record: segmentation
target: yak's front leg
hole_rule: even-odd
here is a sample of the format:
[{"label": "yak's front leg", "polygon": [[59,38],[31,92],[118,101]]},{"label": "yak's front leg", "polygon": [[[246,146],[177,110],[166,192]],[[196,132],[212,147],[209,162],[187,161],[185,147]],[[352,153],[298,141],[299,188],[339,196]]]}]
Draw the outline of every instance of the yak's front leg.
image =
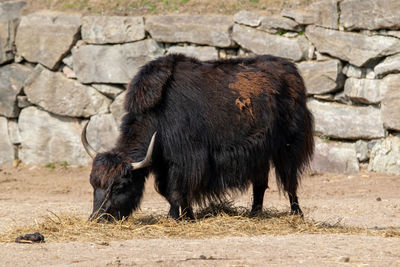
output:
[{"label": "yak's front leg", "polygon": [[[176,220],[182,218],[192,220],[196,219],[195,218],[194,213],[192,207],[186,203],[180,205],[176,203],[170,203],[170,209],[168,215],[172,218]],[[179,207],[181,207],[181,214],[179,208]]]},{"label": "yak's front leg", "polygon": [[173,204],[170,203],[170,209],[168,215],[172,218],[176,220],[179,219],[180,216],[179,211],[179,205],[175,203]]},{"label": "yak's front leg", "polygon": [[194,220],[195,218],[193,210],[189,202],[185,196],[181,204],[181,213],[183,218],[191,220]]},{"label": "yak's front leg", "polygon": [[259,176],[254,178],[253,183],[253,202],[251,212],[252,215],[256,215],[262,211],[263,203],[265,191],[268,187],[268,186],[269,164],[267,164],[264,172],[259,174]]}]

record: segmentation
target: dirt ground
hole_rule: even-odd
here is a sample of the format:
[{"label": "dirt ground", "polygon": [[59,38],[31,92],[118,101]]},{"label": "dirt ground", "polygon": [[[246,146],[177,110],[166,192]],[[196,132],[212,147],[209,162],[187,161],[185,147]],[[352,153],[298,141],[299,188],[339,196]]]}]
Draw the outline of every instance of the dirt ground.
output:
[{"label": "dirt ground", "polygon": [[[172,239],[168,238],[148,239],[117,240],[110,242],[50,242],[35,244],[0,243],[0,266],[187,266],[400,266],[400,238],[377,236],[334,234],[306,234],[299,233],[288,235],[267,235],[243,237],[231,237],[200,239]],[[379,229],[391,227],[400,228],[400,177],[362,172],[356,175],[335,175],[331,174],[305,175],[299,192],[300,204],[305,214],[305,219],[325,223]],[[89,216],[92,206],[92,190],[88,180],[90,167],[66,168],[57,165],[55,169],[36,166],[0,167],[0,234],[19,225],[31,225],[50,213],[60,214],[65,213]],[[294,4],[309,5],[313,0],[245,0],[241,1],[185,0],[158,1],[148,0],[129,1],[125,0],[112,1],[100,0],[27,0],[28,4],[24,14],[44,9],[92,14],[121,15],[148,15],[170,13],[183,13],[200,14],[209,13],[232,14],[244,9],[273,13]],[[141,208],[144,213],[166,214],[168,209],[166,201],[155,192],[150,179],[147,183],[146,193]],[[266,193],[264,207],[287,211],[289,209],[287,198],[280,194],[272,181]],[[249,207],[251,202],[251,195],[247,193],[235,198],[237,205]]]},{"label": "dirt ground", "polygon": [[[50,265],[63,266],[131,266],[135,265],[158,266],[263,266],[267,265],[310,266],[335,266],[339,265],[362,266],[400,266],[400,238],[358,235],[347,235],[303,234],[299,233],[290,235],[268,235],[245,237],[232,237],[201,239],[171,239],[167,238],[153,239],[116,240],[105,244],[97,242],[77,242],[32,244],[0,243],[0,266],[46,266]],[[305,175],[299,192],[300,202],[307,219],[334,224],[382,229],[389,227],[400,228],[400,177],[363,172],[356,175],[337,175],[329,174]],[[88,180],[90,167],[66,168],[57,165],[55,169],[36,166],[2,167],[0,173],[0,232],[4,232],[18,225],[34,224],[50,212],[58,214],[69,213],[87,216],[91,213],[92,190]],[[167,202],[154,191],[151,178],[149,179],[141,209],[145,213],[164,214],[169,210]],[[275,183],[271,182],[263,206],[288,211],[288,199],[278,192]],[[234,198],[237,205],[249,207],[252,198],[249,192]]]}]

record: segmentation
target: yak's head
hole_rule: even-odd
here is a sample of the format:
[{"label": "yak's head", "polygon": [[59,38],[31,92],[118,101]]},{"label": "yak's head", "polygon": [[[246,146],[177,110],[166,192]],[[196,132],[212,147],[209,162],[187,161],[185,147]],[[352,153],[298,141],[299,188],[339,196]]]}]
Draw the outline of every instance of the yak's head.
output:
[{"label": "yak's head", "polygon": [[146,167],[149,165],[154,145],[155,133],[153,136],[149,145],[145,159],[139,162],[131,162],[131,160],[117,152],[113,152],[97,153],[88,143],[86,136],[87,123],[82,132],[81,139],[86,152],[93,158],[93,162],[90,177],[90,182],[94,190],[93,211],[88,220],[95,220],[104,219],[108,220],[121,219],[130,215],[132,211],[137,209],[143,194],[145,178],[148,172]]}]

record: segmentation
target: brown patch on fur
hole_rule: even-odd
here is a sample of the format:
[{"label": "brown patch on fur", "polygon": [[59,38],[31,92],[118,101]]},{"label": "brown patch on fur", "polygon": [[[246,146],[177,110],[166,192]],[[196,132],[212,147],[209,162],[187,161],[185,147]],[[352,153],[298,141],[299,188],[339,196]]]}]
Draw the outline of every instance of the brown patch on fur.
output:
[{"label": "brown patch on fur", "polygon": [[235,105],[239,108],[241,112],[248,112],[253,118],[254,116],[251,100],[252,97],[256,97],[263,93],[274,94],[278,93],[269,85],[269,80],[265,73],[261,72],[241,72],[236,75],[236,82],[228,84],[230,88],[236,91],[240,94],[240,97],[235,100]]},{"label": "brown patch on fur", "polygon": [[261,74],[263,73],[249,72],[241,72],[237,74],[235,83],[229,83],[229,88],[230,88],[239,92],[240,96],[245,99],[249,99],[252,95],[257,96],[263,92],[265,87],[265,79],[264,75]]},{"label": "brown patch on fur", "polygon": [[249,98],[245,99],[243,99],[240,97],[235,100],[236,107],[237,106],[241,112],[249,112],[250,116],[254,118],[254,116],[251,104],[251,100]]}]

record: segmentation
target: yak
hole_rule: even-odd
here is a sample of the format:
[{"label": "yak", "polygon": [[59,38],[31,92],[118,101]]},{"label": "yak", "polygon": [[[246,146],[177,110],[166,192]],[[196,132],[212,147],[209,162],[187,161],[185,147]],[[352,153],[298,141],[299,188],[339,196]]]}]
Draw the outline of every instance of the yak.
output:
[{"label": "yak", "polygon": [[302,214],[298,201],[297,190],[303,170],[309,163],[314,150],[313,127],[313,117],[306,105],[306,90],[303,80],[294,64],[286,59],[269,55],[261,55],[252,57],[203,61],[180,54],[171,54],[151,61],[144,65],[128,85],[124,106],[126,113],[122,119],[118,140],[111,151],[97,153],[86,140],[86,123],[81,136],[83,145],[86,151],[93,159],[90,182],[94,190],[93,212],[90,218],[120,219],[128,216],[139,207],[143,194],[145,182],[151,172],[155,178],[155,189],[170,203],[169,216],[176,219],[182,217],[194,219],[193,206],[222,200],[232,193],[246,191],[252,184],[253,198],[251,212],[256,213],[262,210],[264,195],[267,188],[270,167],[274,167],[278,186],[287,193],[292,214]]}]

